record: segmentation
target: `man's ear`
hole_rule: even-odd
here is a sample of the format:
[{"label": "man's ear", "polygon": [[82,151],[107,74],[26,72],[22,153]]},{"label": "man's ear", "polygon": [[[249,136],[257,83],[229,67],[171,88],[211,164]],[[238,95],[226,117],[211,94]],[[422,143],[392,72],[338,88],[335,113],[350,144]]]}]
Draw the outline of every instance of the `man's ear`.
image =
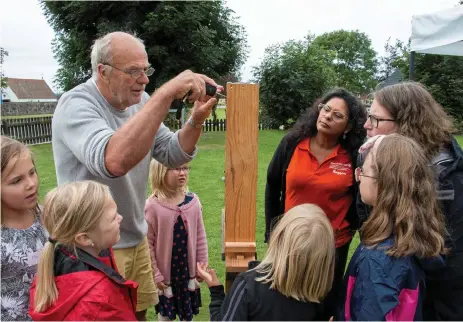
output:
[{"label": "man's ear", "polygon": [[108,79],[110,75],[110,71],[107,67],[106,65],[102,64],[98,64],[97,71],[98,69],[98,73],[101,79],[106,80],[104,81],[108,80]]}]

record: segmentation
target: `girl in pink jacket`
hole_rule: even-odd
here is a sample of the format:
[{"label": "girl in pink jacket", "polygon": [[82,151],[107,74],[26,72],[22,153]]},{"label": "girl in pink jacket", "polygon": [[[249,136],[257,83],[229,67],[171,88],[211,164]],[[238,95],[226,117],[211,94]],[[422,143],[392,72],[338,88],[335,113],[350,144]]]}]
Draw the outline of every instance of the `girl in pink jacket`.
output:
[{"label": "girl in pink jacket", "polygon": [[195,194],[188,192],[187,185],[190,166],[186,164],[178,168],[169,169],[155,160],[152,160],[150,170],[150,179],[152,194],[148,199],[145,206],[145,215],[148,225],[148,233],[147,233],[153,266],[155,282],[159,290],[159,304],[155,307],[160,321],[175,320],[177,315],[180,320],[192,321],[193,315],[198,315],[201,304],[199,284],[196,278],[196,263],[208,263],[208,252],[206,236],[202,215],[201,203]]}]

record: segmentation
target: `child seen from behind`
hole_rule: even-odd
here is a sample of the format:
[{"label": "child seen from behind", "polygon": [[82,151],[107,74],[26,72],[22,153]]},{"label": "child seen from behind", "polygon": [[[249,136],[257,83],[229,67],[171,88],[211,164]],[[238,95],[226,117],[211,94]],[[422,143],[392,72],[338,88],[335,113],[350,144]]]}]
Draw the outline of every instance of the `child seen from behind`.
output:
[{"label": "child seen from behind", "polygon": [[297,320],[314,321],[321,320],[323,313],[322,301],[331,289],[334,273],[335,243],[333,230],[329,220],[321,208],[311,204],[302,204],[291,209],[282,217],[271,234],[269,246],[264,260],[255,268],[238,275],[229,292],[225,296],[224,288],[220,283],[214,270],[208,268],[207,264],[198,264],[198,270],[211,291],[210,316],[211,321],[250,321],[254,320],[293,321]]}]

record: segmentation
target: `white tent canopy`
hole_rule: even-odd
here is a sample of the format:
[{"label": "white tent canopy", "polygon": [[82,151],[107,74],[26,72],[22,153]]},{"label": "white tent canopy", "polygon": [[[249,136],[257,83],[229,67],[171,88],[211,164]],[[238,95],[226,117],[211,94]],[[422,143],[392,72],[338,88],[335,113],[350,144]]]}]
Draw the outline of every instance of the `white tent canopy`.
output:
[{"label": "white tent canopy", "polygon": [[446,55],[463,56],[463,4],[455,7],[430,14],[426,14],[413,16],[412,21],[411,50],[420,53],[424,53],[442,55]]}]

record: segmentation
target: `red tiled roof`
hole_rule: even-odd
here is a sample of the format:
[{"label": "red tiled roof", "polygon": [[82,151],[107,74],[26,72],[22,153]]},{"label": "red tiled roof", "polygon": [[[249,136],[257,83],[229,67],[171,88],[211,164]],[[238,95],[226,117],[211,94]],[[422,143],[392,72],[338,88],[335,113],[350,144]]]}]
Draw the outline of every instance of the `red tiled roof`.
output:
[{"label": "red tiled roof", "polygon": [[18,99],[56,99],[56,96],[48,85],[44,80],[40,79],[28,79],[8,78],[8,86],[14,93]]}]

